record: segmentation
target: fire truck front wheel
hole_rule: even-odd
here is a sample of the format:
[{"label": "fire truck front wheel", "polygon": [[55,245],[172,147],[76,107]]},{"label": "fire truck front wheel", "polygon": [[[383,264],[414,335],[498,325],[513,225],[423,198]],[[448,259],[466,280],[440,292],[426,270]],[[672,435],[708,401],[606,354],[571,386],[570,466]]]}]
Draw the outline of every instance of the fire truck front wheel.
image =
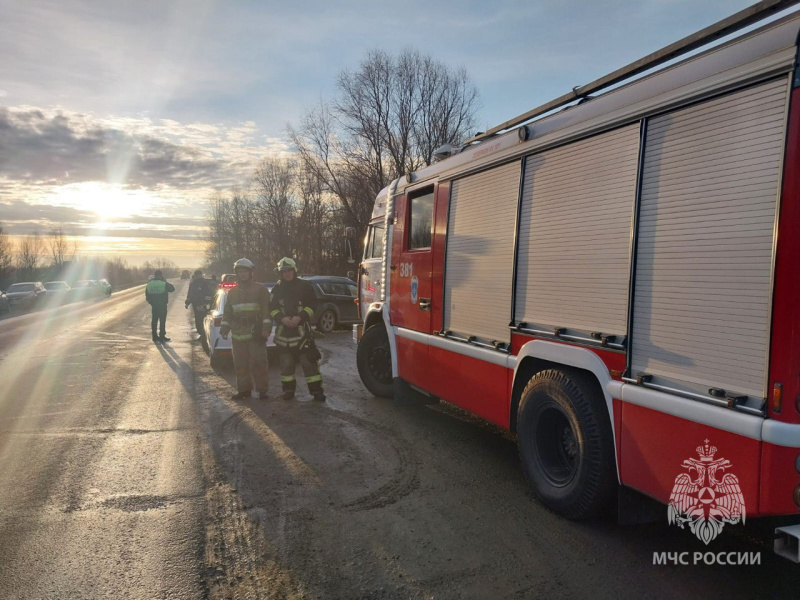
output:
[{"label": "fire truck front wheel", "polygon": [[523,391],[518,411],[518,446],[522,464],[536,496],[546,507],[570,519],[579,520],[596,516],[610,506],[617,485],[615,473],[613,439],[605,405],[590,376],[580,371],[549,369],[538,373],[531,379]]},{"label": "fire truck front wheel", "polygon": [[383,326],[377,325],[365,330],[357,348],[357,366],[360,377],[366,388],[375,396],[389,398],[393,397],[393,386],[391,352],[387,333]]}]

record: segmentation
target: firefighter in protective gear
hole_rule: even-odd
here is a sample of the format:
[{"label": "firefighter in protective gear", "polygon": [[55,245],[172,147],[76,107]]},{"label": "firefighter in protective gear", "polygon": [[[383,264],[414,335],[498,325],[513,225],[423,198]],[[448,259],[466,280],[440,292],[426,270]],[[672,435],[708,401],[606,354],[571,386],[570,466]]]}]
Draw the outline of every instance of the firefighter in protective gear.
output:
[{"label": "firefighter in protective gear", "polygon": [[316,305],[316,296],[310,283],[297,277],[296,264],[292,258],[284,257],[277,263],[281,279],[272,290],[271,315],[276,324],[275,341],[279,353],[282,386],[284,399],[289,400],[293,398],[296,390],[295,368],[298,361],[301,365],[309,391],[315,400],[324,401],[325,397],[322,384],[322,378],[317,363],[319,356],[312,338],[310,322]]},{"label": "firefighter in protective gear", "polygon": [[266,287],[253,281],[253,262],[243,258],[234,263],[234,271],[237,275],[238,285],[227,292],[220,332],[225,340],[231,332],[232,338],[233,356],[237,381],[237,393],[231,397],[237,400],[251,397],[253,379],[260,399],[268,399],[268,371],[266,341],[270,334],[272,327],[269,311],[270,295]]},{"label": "firefighter in protective gear", "polygon": [[165,324],[167,315],[168,297],[168,293],[176,291],[173,285],[165,281],[161,270],[156,270],[152,280],[147,283],[146,290],[146,300],[151,306],[152,311],[151,318],[152,339],[154,343],[170,341],[170,338],[166,337]]}]

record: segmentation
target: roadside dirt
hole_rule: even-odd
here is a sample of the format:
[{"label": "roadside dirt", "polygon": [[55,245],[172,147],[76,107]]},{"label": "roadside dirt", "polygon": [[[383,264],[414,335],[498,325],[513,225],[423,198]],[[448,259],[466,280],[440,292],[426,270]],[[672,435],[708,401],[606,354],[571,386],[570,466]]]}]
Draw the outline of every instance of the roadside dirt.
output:
[{"label": "roadside dirt", "polygon": [[340,331],[319,340],[328,402],[321,404],[309,399],[300,376],[298,400],[279,400],[280,383],[274,366],[270,372],[273,400],[229,401],[234,379],[232,370],[212,371],[198,341],[194,345],[195,397],[206,442],[203,446],[208,508],[203,560],[208,598],[411,599],[446,598],[654,597],[743,597],[767,594],[777,597],[793,597],[796,579],[787,573],[795,567],[770,555],[767,538],[730,537],[724,550],[762,551],[762,566],[745,569],[666,567],[652,565],[653,552],[699,550],[690,536],[663,523],[624,528],[611,521],[572,523],[550,513],[533,500],[519,466],[514,440],[509,434],[446,404],[405,409],[371,396],[363,389],[355,370],[355,349],[348,331]]}]

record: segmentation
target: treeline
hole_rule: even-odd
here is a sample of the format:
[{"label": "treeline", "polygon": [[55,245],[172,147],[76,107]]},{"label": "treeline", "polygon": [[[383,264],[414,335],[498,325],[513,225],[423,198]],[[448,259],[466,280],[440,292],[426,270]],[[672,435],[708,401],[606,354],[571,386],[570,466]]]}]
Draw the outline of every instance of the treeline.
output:
[{"label": "treeline", "polygon": [[169,259],[161,258],[146,262],[140,267],[131,266],[123,258],[78,257],[76,245],[69,241],[61,228],[54,228],[44,235],[36,233],[22,237],[17,244],[13,244],[0,224],[0,289],[4,290],[13,283],[32,281],[66,281],[71,284],[80,280],[94,280],[107,279],[115,290],[144,282],[157,269],[161,269],[167,277],[177,277],[181,272],[176,264]]},{"label": "treeline", "polygon": [[345,222],[341,209],[327,198],[317,183],[297,161],[265,158],[256,170],[247,187],[234,189],[230,194],[220,194],[212,200],[209,216],[209,241],[206,254],[207,269],[215,273],[231,273],[234,261],[245,256],[256,264],[256,276],[263,281],[275,280],[274,267],[282,256],[294,256],[303,274],[344,273],[348,268],[344,254]]},{"label": "treeline", "polygon": [[338,74],[336,95],[307,111],[299,123],[287,129],[294,148],[293,159],[265,159],[244,186],[218,195],[211,202],[206,264],[214,272],[229,272],[233,261],[244,256],[256,262],[259,279],[274,278],[273,266],[282,255],[295,256],[303,273],[343,275],[354,267],[347,263],[344,241],[346,227],[354,227],[357,233],[354,248],[356,262],[360,256],[362,240],[378,192],[396,177],[432,164],[434,150],[445,143],[457,145],[474,132],[478,98],[477,90],[464,69],[454,69],[419,52],[408,50],[395,57],[377,50],[369,53],[357,69]]}]

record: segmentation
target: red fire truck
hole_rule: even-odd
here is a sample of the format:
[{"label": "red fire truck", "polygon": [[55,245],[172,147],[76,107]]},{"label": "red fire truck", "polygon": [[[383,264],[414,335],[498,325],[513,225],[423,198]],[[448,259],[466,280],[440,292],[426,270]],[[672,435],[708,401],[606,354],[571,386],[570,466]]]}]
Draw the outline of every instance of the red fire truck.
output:
[{"label": "red fire truck", "polygon": [[[621,485],[667,504],[684,460],[711,443],[736,475],[748,516],[800,514],[800,167],[800,71],[797,58],[800,15],[792,14],[656,71],[652,67],[764,16],[752,13],[729,19],[631,66],[474,138],[439,162],[395,180],[378,196],[359,277],[363,323],[357,330],[359,372],[366,387],[379,397],[410,392],[442,399],[516,433],[522,464],[537,497],[548,507],[570,518],[586,518],[607,505]],[[614,89],[589,97],[588,93],[613,84]]]}]

